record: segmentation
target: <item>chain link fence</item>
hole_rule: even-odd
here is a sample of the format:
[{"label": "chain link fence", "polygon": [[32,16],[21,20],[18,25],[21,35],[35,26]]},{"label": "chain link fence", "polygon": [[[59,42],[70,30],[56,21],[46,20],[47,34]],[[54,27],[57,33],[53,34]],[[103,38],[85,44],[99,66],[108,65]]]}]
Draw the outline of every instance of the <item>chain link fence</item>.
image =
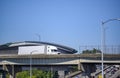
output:
[{"label": "chain link fence", "polygon": [[[79,46],[79,53],[84,53],[86,51],[92,51],[90,52],[95,51],[97,51],[92,53],[101,53],[102,51],[102,46],[98,45],[85,45],[83,46]],[[105,51],[104,50],[104,54],[120,54],[120,45],[108,45],[104,47]]]}]

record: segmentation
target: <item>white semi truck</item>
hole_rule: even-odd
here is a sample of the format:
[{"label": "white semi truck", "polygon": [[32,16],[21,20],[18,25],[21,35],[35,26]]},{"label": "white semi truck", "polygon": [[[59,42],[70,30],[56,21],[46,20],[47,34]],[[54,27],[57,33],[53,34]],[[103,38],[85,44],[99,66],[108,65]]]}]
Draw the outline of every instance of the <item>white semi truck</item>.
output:
[{"label": "white semi truck", "polygon": [[54,46],[48,45],[42,45],[40,46],[19,46],[18,49],[18,55],[32,54],[60,54],[60,52],[58,52],[58,48]]}]

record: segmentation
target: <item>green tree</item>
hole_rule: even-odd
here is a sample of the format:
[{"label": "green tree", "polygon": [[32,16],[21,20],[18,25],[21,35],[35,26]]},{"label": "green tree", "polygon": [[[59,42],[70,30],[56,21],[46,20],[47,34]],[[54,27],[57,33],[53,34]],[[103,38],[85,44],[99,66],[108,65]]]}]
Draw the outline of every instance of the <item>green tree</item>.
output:
[{"label": "green tree", "polygon": [[9,78],[10,74],[7,73],[6,78]]},{"label": "green tree", "polygon": [[98,49],[93,48],[92,50],[88,50],[87,48],[87,50],[83,50],[82,53],[85,54],[91,54],[89,53],[95,54],[100,53],[102,52]]},{"label": "green tree", "polygon": [[[32,78],[53,78],[53,73],[49,71],[44,71],[35,69],[33,70],[32,71]],[[16,78],[30,78],[30,72],[28,71],[21,71],[23,72],[19,72],[16,74]]]},{"label": "green tree", "polygon": [[19,72],[16,74],[16,78],[29,78],[29,72],[27,71],[21,71],[23,72]]}]

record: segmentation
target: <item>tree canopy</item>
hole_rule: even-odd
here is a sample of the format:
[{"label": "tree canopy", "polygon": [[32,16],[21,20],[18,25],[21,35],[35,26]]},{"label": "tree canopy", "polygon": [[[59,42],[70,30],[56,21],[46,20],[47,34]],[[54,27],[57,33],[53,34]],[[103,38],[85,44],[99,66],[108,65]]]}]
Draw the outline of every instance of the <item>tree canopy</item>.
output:
[{"label": "tree canopy", "polygon": [[[33,70],[32,71],[32,78],[58,78],[58,73],[57,72],[45,71],[35,69]],[[30,72],[28,71],[21,71],[23,72],[18,72],[16,76],[16,78],[30,78]]]},{"label": "tree canopy", "polygon": [[94,54],[101,53],[101,50],[93,48],[92,50],[88,50],[87,48],[87,50],[83,50],[82,53],[85,54]]}]

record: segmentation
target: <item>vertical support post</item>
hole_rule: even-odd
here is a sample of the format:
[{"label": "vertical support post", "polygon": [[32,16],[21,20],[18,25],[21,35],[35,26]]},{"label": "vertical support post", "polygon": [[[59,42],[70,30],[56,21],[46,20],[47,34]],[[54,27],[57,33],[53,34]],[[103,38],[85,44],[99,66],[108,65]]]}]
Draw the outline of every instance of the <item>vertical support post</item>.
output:
[{"label": "vertical support post", "polygon": [[14,73],[14,65],[12,65],[12,74],[13,78],[15,78]]},{"label": "vertical support post", "polygon": [[30,53],[30,78],[32,78],[32,53]]},{"label": "vertical support post", "polygon": [[78,61],[79,60],[78,65],[78,69],[80,72],[81,68],[80,59],[80,45],[79,47],[79,57]]}]

